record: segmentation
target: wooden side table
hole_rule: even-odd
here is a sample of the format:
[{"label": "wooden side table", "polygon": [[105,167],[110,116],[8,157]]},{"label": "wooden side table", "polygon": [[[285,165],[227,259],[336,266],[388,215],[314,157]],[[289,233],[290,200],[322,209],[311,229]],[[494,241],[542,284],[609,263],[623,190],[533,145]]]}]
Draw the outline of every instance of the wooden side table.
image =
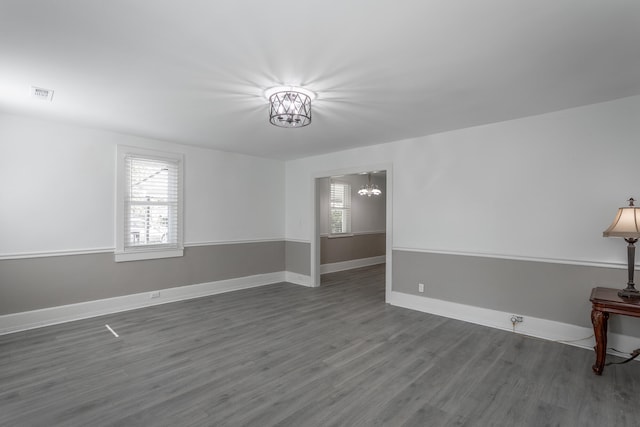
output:
[{"label": "wooden side table", "polygon": [[640,299],[630,300],[621,298],[617,295],[618,289],[600,287],[592,288],[590,300],[592,304],[591,318],[594,330],[594,334],[596,342],[595,350],[596,354],[596,361],[592,368],[596,375],[601,375],[604,368],[606,355],[607,337],[607,329],[608,319],[610,314],[617,314],[635,317],[640,317]]}]

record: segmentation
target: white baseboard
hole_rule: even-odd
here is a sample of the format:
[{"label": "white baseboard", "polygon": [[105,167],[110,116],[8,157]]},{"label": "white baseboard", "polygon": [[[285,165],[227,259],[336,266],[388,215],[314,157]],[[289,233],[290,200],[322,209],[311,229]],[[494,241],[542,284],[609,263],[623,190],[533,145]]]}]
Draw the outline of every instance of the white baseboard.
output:
[{"label": "white baseboard", "polygon": [[5,315],[0,316],[0,335],[62,323],[124,311],[183,300],[261,286],[285,281],[288,272],[277,272],[185,286],[157,290],[153,292],[159,296],[151,299],[152,291],[104,299],[42,309]]},{"label": "white baseboard", "polygon": [[303,286],[309,287],[313,287],[310,275],[304,275],[287,271],[285,273],[285,281],[291,283]]},{"label": "white baseboard", "polygon": [[[515,332],[510,319],[513,314],[517,314],[467,305],[392,291],[390,300],[386,301],[392,305],[481,325],[513,332],[534,337],[558,342],[592,350],[595,344],[592,328],[532,317],[523,315],[524,321],[515,325]],[[640,347],[640,338],[637,338],[609,332],[607,346],[616,348],[627,354]],[[619,355],[616,351],[609,353]]]},{"label": "white baseboard", "polygon": [[385,263],[386,259],[385,255],[380,256],[372,257],[352,260],[334,263],[324,264],[320,265],[320,274],[324,274],[353,269],[363,267]]}]

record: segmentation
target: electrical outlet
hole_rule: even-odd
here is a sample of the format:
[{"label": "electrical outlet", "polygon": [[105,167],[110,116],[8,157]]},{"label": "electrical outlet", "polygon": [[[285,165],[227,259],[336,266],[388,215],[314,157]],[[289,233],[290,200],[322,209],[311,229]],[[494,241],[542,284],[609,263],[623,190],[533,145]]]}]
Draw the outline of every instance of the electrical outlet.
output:
[{"label": "electrical outlet", "polygon": [[418,286],[418,290],[420,293],[424,293],[425,289],[425,285],[423,283],[419,283]]},{"label": "electrical outlet", "polygon": [[158,291],[153,291],[152,293],[151,291],[150,298],[159,298],[160,296],[160,292]]}]

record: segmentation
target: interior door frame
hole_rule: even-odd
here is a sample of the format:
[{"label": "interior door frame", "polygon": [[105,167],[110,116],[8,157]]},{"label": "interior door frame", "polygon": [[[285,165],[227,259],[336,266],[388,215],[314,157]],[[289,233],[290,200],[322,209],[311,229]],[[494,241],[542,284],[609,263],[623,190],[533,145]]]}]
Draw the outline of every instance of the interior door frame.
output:
[{"label": "interior door frame", "polygon": [[392,277],[393,222],[392,214],[393,210],[393,163],[385,163],[381,164],[373,164],[350,167],[342,169],[316,172],[312,174],[311,185],[311,202],[313,219],[312,221],[310,257],[310,271],[311,287],[320,287],[320,202],[319,179],[341,175],[349,175],[372,171],[386,171],[386,216],[385,231],[386,235],[385,258],[386,265],[385,274],[385,303],[390,301],[392,286]]}]

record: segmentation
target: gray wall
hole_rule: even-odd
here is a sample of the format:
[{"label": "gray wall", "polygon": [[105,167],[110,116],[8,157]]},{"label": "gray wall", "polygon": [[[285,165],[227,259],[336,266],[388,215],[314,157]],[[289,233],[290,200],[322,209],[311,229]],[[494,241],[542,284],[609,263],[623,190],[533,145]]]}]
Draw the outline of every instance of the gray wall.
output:
[{"label": "gray wall", "polygon": [[[393,250],[393,291],[443,300],[452,302],[577,325],[591,328],[590,316],[591,308],[589,297],[592,288],[597,286],[625,288],[627,278],[626,270],[619,269],[530,261]],[[611,316],[610,327],[612,331],[640,338],[640,320],[619,316]],[[425,283],[425,293],[418,293],[418,283]]]},{"label": "gray wall", "polygon": [[115,263],[113,253],[105,253],[5,260],[0,260],[0,315],[132,294],[180,286],[190,285],[280,271],[285,270],[285,243],[281,241],[186,247],[183,257]]},{"label": "gray wall", "polygon": [[303,242],[285,241],[285,265],[286,271],[304,275],[310,275],[310,244]]},{"label": "gray wall", "polygon": [[326,236],[321,236],[321,255],[320,264],[326,264],[385,255],[386,243],[386,233],[373,233],[371,234],[361,234],[345,237],[330,238]]},{"label": "gray wall", "polygon": [[[356,233],[382,231],[386,228],[386,174],[381,173],[372,176],[372,183],[378,185],[382,192],[381,196],[375,197],[358,196],[357,192],[362,186],[368,183],[368,175],[354,174],[346,175],[336,178],[336,181],[351,184],[351,202],[352,232]],[[330,178],[318,178],[318,191],[320,215],[319,219],[320,231],[320,235],[327,235],[329,231],[330,201]]]}]

